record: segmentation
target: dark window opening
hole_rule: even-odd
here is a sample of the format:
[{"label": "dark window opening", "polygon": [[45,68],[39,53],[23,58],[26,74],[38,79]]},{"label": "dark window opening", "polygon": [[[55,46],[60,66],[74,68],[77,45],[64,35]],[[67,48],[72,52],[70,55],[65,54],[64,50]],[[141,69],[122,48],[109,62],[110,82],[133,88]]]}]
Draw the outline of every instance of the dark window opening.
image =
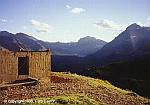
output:
[{"label": "dark window opening", "polygon": [[28,61],[28,57],[19,57],[18,60],[18,75],[29,75],[29,69],[28,64],[29,66]]}]

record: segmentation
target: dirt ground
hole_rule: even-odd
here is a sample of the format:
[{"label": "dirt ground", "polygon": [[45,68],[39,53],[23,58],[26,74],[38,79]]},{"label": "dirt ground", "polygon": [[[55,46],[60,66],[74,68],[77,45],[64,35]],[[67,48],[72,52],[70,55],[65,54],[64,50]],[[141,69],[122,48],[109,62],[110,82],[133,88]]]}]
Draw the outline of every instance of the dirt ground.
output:
[{"label": "dirt ground", "polygon": [[11,99],[18,100],[23,99],[40,98],[44,97],[45,98],[49,97],[62,95],[69,94],[82,94],[87,96],[97,101],[99,101],[103,103],[105,105],[150,105],[150,101],[131,92],[132,93],[125,93],[115,90],[117,91],[111,91],[113,90],[103,86],[94,87],[90,85],[85,81],[81,80],[78,78],[72,78],[60,75],[60,76],[56,73],[52,73],[50,77],[42,80],[41,79],[39,84],[35,86],[15,86],[3,88],[1,88],[0,93],[0,101],[3,102],[3,100],[13,100]]}]

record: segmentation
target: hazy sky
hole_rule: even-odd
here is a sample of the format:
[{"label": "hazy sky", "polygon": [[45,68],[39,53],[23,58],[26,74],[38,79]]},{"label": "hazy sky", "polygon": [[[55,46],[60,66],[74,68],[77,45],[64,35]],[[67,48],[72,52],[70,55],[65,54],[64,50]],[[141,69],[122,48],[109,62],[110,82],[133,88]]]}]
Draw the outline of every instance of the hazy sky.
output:
[{"label": "hazy sky", "polygon": [[141,25],[150,26],[150,0],[0,0],[0,30],[5,30],[14,33],[22,32],[43,40],[50,41],[59,41],[64,42],[77,41],[79,38],[87,36],[92,36],[106,41],[110,41],[114,38],[123,30],[130,24],[136,22]]}]

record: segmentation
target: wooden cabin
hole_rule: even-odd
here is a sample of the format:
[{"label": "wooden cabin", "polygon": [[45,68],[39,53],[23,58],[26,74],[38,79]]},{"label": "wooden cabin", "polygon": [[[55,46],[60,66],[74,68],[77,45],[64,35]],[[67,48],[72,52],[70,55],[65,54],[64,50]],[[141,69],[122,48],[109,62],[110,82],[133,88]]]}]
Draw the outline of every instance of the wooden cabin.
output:
[{"label": "wooden cabin", "polygon": [[5,82],[9,82],[23,78],[27,78],[30,77],[39,79],[45,77],[46,77],[50,74],[51,68],[51,55],[50,50],[46,50],[48,51],[20,51],[16,52],[6,51],[0,51],[0,83]]}]

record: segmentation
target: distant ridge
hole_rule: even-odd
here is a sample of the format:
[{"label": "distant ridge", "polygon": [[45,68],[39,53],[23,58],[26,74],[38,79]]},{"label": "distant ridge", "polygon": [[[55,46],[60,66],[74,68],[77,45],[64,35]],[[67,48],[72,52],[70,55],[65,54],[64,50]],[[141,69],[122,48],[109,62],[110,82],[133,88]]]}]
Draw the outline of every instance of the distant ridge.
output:
[{"label": "distant ridge", "polygon": [[135,23],[127,27],[126,30],[121,33],[113,40],[109,43],[108,43],[101,49],[95,53],[86,57],[88,59],[94,61],[94,64],[108,64],[114,62],[130,60],[135,58],[140,57],[146,54],[150,54],[150,27],[142,27],[139,25]]},{"label": "distant ridge", "polygon": [[94,53],[103,47],[107,42],[103,41],[99,39],[97,39],[93,37],[88,36],[80,39],[78,42],[63,43],[59,42],[45,42],[41,40],[39,40],[33,37],[23,33],[19,33],[13,34],[6,31],[1,31],[0,34],[0,43],[1,47],[5,48],[11,51],[19,51],[20,49],[25,50],[39,51],[42,50],[51,49],[53,55],[61,55],[72,56],[76,56],[83,57],[91,54]]}]

